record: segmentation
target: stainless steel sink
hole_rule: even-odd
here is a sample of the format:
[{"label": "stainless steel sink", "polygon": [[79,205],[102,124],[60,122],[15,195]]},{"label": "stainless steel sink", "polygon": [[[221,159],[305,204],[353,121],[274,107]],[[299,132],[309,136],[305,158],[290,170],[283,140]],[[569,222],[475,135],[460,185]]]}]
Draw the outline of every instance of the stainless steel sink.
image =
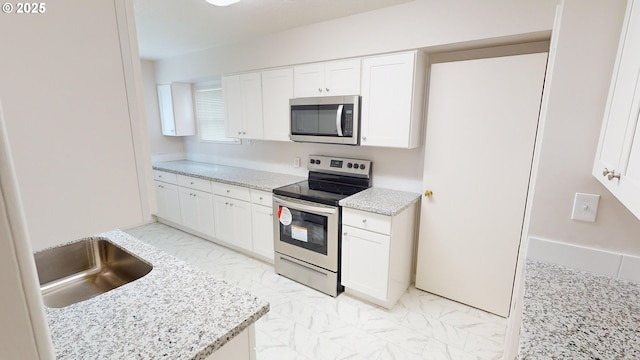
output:
[{"label": "stainless steel sink", "polygon": [[50,249],[34,254],[44,305],[55,308],[61,308],[93,297],[104,293],[145,276],[152,270],[153,266],[104,238],[91,238],[63,246]]}]

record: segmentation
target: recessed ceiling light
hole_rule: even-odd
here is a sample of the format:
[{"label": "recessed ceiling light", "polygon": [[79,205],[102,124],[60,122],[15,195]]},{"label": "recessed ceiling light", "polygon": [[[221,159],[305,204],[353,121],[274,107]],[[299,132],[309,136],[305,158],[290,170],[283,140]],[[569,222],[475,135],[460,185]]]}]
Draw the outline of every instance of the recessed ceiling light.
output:
[{"label": "recessed ceiling light", "polygon": [[231,5],[240,1],[241,0],[205,0],[209,3],[216,6],[226,6]]}]

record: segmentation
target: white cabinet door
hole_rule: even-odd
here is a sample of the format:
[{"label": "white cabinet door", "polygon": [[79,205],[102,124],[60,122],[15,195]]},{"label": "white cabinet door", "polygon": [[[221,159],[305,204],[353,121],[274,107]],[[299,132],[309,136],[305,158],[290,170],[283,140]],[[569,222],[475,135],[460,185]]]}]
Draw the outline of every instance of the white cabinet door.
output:
[{"label": "white cabinet door", "polygon": [[181,214],[179,197],[178,192],[178,186],[158,181],[155,181],[156,194],[157,200],[157,216],[176,223],[181,223]]},{"label": "white cabinet door", "polygon": [[232,199],[230,207],[232,208],[233,212],[235,229],[234,244],[235,245],[244,249],[251,251],[253,247],[252,232],[252,227],[251,206],[249,202]]},{"label": "white cabinet door", "polygon": [[324,95],[324,63],[315,63],[313,64],[300,65],[294,67],[294,94],[296,98],[301,97],[312,97]]},{"label": "white cabinet door", "polygon": [[274,256],[274,240],[273,236],[274,232],[273,224],[274,226],[273,208],[269,206],[264,206],[252,204],[252,216],[251,216],[253,232],[253,251],[257,254],[269,259],[273,262]]},{"label": "white cabinet door", "polygon": [[171,95],[171,88],[170,84],[162,84],[157,86],[158,94],[159,106],[161,122],[162,134],[168,136],[175,136],[176,133],[175,128],[175,124],[173,116],[173,107]]},{"label": "white cabinet door", "polygon": [[215,237],[229,243],[233,243],[235,234],[234,231],[234,217],[229,205],[231,199],[221,196],[215,195],[213,196],[214,206],[214,220],[216,233]]},{"label": "white cabinet door", "polygon": [[293,68],[287,68],[283,69],[262,71],[262,95],[264,140],[285,141],[289,141],[290,124],[289,105],[289,99],[293,98]]},{"label": "white cabinet door", "polygon": [[294,94],[296,98],[301,97],[333,96],[354,95],[360,95],[360,59],[345,60],[294,66]]},{"label": "white cabinet door", "polygon": [[405,53],[366,58],[362,62],[362,102],[361,125],[361,146],[373,146],[407,148],[414,148],[419,145],[424,89],[424,65],[416,51]]},{"label": "white cabinet door", "polygon": [[215,236],[213,209],[213,202],[212,195],[208,193],[192,189],[180,187],[179,191],[182,225],[207,235]]},{"label": "white cabinet door", "polygon": [[324,94],[328,96],[359,95],[360,91],[361,59],[352,59],[350,60],[335,61],[325,63],[325,74],[324,85],[325,89]]},{"label": "white cabinet door", "polygon": [[251,210],[250,203],[248,202],[217,195],[214,195],[214,212],[216,235],[217,238],[231,244],[250,251],[252,250],[252,239]]},{"label": "white cabinet door", "polygon": [[162,130],[163,135],[170,136],[190,136],[195,134],[195,122],[194,107],[191,84],[185,83],[173,83],[169,84],[161,84],[157,86]]},{"label": "white cabinet door", "polygon": [[233,138],[242,138],[261,139],[263,135],[262,100],[261,73],[257,72],[237,75],[227,76],[222,77],[223,93],[225,105],[225,136]]},{"label": "white cabinet door", "polygon": [[599,144],[592,174],[637,217],[640,218],[640,131],[637,127],[640,110],[640,1],[629,1],[628,7],[619,47],[617,60],[613,75],[609,97],[601,132]]},{"label": "white cabinet door", "polygon": [[342,284],[346,287],[369,295],[379,299],[386,299],[387,295],[389,274],[390,236],[355,228],[351,226],[343,226],[342,263]]},{"label": "white cabinet door", "polygon": [[226,76],[222,77],[222,81],[224,104],[225,128],[225,136],[232,138],[241,138],[243,129],[242,118],[242,97],[240,83],[240,75],[234,75],[232,76]]},{"label": "white cabinet door", "polygon": [[262,139],[263,137],[262,93],[261,78],[261,72],[254,72],[256,73],[240,74],[240,82],[242,97],[242,101],[243,137],[253,139]]}]

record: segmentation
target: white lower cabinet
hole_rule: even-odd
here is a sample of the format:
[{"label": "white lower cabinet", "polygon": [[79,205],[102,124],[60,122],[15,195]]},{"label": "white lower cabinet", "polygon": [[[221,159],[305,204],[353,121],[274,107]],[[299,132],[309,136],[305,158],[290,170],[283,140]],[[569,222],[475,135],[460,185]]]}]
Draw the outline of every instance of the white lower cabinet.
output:
[{"label": "white lower cabinet", "polygon": [[262,206],[253,204],[251,205],[252,211],[251,217],[253,232],[253,250],[256,254],[269,260],[272,262],[274,261],[274,250],[273,231],[274,227],[273,212],[273,207]]},{"label": "white lower cabinet", "polygon": [[272,192],[259,190],[182,175],[178,175],[164,171],[154,170],[154,175],[158,208],[156,215],[159,221],[218,243],[229,246],[267,262],[273,263],[274,257]]},{"label": "white lower cabinet", "polygon": [[249,202],[218,195],[214,195],[214,214],[216,233],[215,237],[234,246],[250,251],[252,251],[251,207]]},{"label": "white lower cabinet", "polygon": [[412,204],[410,207],[393,216],[387,216],[343,207],[341,282],[347,293],[387,308],[392,308],[397,301],[410,285],[412,272],[413,252],[415,242],[416,204]]},{"label": "white lower cabinet", "polygon": [[179,223],[181,220],[180,205],[178,191],[178,187],[172,184],[161,182],[156,180],[155,183],[157,206],[156,216],[175,222]]},{"label": "white lower cabinet", "polygon": [[256,360],[255,341],[255,325],[253,324],[246,329],[232,339],[212,354],[208,356],[205,360],[226,360],[230,359],[239,360]]},{"label": "white lower cabinet", "polygon": [[211,236],[215,236],[213,198],[211,194],[201,191],[183,187],[179,187],[179,195],[181,214],[181,224],[201,233]]},{"label": "white lower cabinet", "polygon": [[376,298],[385,300],[387,298],[388,280],[389,250],[390,236],[360,229],[350,226],[343,226],[343,233],[342,254],[343,258],[342,275],[342,281],[343,285],[349,288],[369,295]]}]

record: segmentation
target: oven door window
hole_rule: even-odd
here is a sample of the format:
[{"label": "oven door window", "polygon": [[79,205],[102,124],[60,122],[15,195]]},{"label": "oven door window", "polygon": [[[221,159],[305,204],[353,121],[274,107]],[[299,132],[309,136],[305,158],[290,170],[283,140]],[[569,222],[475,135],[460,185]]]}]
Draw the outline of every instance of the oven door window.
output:
[{"label": "oven door window", "polygon": [[328,221],[327,217],[289,208],[292,216],[291,224],[287,225],[279,223],[280,229],[280,241],[288,243],[320,254],[327,255],[328,244],[327,235],[327,227]]}]

